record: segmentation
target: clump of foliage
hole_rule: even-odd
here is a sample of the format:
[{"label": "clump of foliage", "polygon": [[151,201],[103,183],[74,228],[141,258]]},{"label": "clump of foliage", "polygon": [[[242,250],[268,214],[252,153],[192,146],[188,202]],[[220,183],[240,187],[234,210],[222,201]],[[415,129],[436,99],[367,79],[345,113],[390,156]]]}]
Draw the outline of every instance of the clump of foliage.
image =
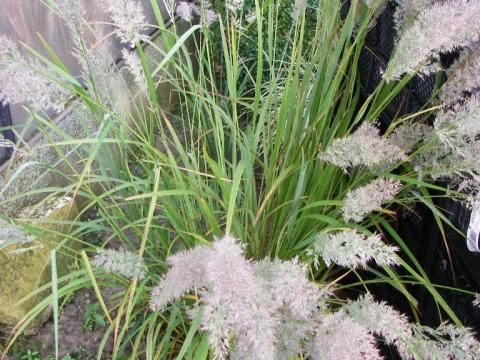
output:
[{"label": "clump of foliage", "polygon": [[[80,253],[82,268],[45,287],[57,289],[17,326],[10,342],[49,304],[83,287],[93,287],[106,320],[105,338],[98,351],[100,358],[109,335],[115,334],[112,359],[145,357],[149,359],[226,357],[270,359],[288,357],[379,359],[378,342],[393,346],[404,359],[419,356],[460,359],[478,358],[478,345],[469,329],[465,329],[392,225],[399,210],[408,210],[414,201],[429,205],[439,225],[443,218],[433,204],[437,196],[469,201],[470,192],[435,184],[437,178],[477,181],[480,168],[476,158],[478,130],[470,120],[477,102],[450,108],[427,107],[413,124],[411,116],[397,118],[383,134],[375,125],[376,119],[412,77],[409,73],[398,82],[382,82],[369,98],[361,99],[357,70],[364,40],[382,1],[352,2],[347,14],[342,15],[343,0],[296,2],[292,8],[286,2],[229,0],[222,9],[220,3],[182,3],[178,10],[187,28],[182,34],[174,21],[167,27],[155,0],[151,2],[163,48],[145,36],[141,4],[133,0],[105,2],[119,40],[134,48],[123,52],[125,68],[107,67],[102,35],[91,48],[81,35],[92,30],[72,5],[79,1],[60,0],[50,3],[70,26],[80,59],[84,64],[83,85],[55,57],[42,59],[35,76],[48,72],[50,81],[37,81],[43,90],[60,94],[57,85],[72,92],[98,127],[80,143],[68,137],[62,144],[77,144],[86,155],[67,186],[41,190],[51,194],[65,193],[83,201],[82,213],[96,207],[100,217],[94,222],[77,220],[73,232],[64,236],[77,240],[95,229],[106,229],[105,249],[113,241],[122,243],[122,251],[87,248]],[[411,305],[413,318],[421,320],[410,285],[424,286],[451,322],[434,329],[412,323],[389,305],[374,300],[368,292],[368,284],[377,282],[389,284]],[[338,283],[351,273],[366,292],[356,300],[344,297],[347,286]],[[159,100],[157,91],[167,84],[178,102],[175,113]],[[102,287],[118,288],[118,304],[110,309],[102,294]],[[132,81],[120,98],[121,71],[127,71]],[[17,52],[3,52],[0,61],[20,61]],[[250,31],[241,24],[253,13],[255,17]],[[424,121],[430,115],[437,116],[434,128]],[[18,93],[13,91],[2,96],[13,101]],[[36,107],[51,98],[44,94],[41,102],[31,101]],[[173,4],[167,11],[173,20],[176,8]],[[138,46],[137,40],[144,40],[149,47]],[[189,53],[195,48],[195,64]],[[405,275],[398,276],[398,267],[402,267]]]},{"label": "clump of foliage", "polygon": [[105,317],[101,311],[100,303],[88,303],[83,318],[83,329],[86,331],[92,331],[98,328],[106,327],[106,322]]},{"label": "clump of foliage", "polygon": [[[294,32],[298,30],[295,26],[299,16],[305,16],[302,48],[305,52],[310,50],[316,33],[318,4],[316,0],[308,0],[292,2],[291,0],[269,1],[260,1],[259,4],[265,14],[267,9],[271,19],[265,16],[261,18],[263,29],[268,29],[269,24],[275,24],[271,38],[259,36],[258,27],[255,21],[259,21],[256,15],[256,0],[249,0],[241,1],[241,6],[233,12],[231,6],[228,10],[228,2],[221,0],[211,0],[212,7],[217,13],[220,20],[211,25],[210,40],[213,48],[221,49],[224,45],[221,28],[235,27],[242,37],[242,45],[238,49],[238,56],[244,69],[242,76],[239,80],[249,82],[242,77],[255,76],[260,41],[263,49],[271,48],[268,56],[273,67],[264,68],[266,78],[282,68],[283,64],[288,61],[294,45],[292,39]],[[226,78],[225,58],[222,51],[214,52],[213,59],[218,76],[222,79]],[[230,32],[224,31],[225,40],[227,44],[231,43]],[[269,47],[268,41],[272,42]]]}]

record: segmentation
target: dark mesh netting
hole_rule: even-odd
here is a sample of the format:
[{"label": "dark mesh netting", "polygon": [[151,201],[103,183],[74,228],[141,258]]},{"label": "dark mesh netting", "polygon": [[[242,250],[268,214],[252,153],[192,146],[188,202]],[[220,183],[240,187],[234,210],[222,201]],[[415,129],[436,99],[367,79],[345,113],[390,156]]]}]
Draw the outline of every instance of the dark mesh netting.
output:
[{"label": "dark mesh netting", "polygon": [[[12,121],[10,111],[8,104],[2,104],[0,101],[0,140],[6,140],[14,142],[15,138],[13,131],[11,129]],[[12,151],[12,147],[0,147],[0,165],[11,156]]]},{"label": "dark mesh netting", "polygon": [[[432,283],[449,287],[455,287],[480,292],[480,253],[471,252],[467,249],[466,238],[444,223],[446,241],[443,237],[429,208],[417,205],[411,212],[399,214],[396,224],[396,229],[404,240],[426,272]],[[362,91],[365,97],[371,94],[380,82],[382,75],[395,44],[395,34],[393,17],[395,5],[388,5],[368,34],[360,60],[359,69]],[[417,112],[428,102],[435,88],[436,74],[415,77],[387,108],[379,120],[384,125],[388,125],[395,117]],[[472,304],[473,297],[460,292],[439,288],[438,290],[456,314],[465,325],[473,327],[480,332],[480,309]],[[418,309],[424,323],[434,326],[449,318],[444,312],[440,312],[433,298],[422,285],[409,288],[419,302]],[[459,203],[445,198],[435,204],[442,212],[463,234],[467,233],[472,211]],[[404,312],[411,311],[403,295],[387,286],[376,286],[375,291],[378,296],[386,299]],[[441,62],[447,66],[455,59],[456,54],[444,54]]]},{"label": "dark mesh netting", "polygon": [[[369,32],[366,39],[366,44],[362,52],[359,60],[360,76],[362,88],[365,96],[370,95],[381,81],[383,71],[394,48],[396,35],[394,28],[394,6],[388,5],[385,10],[378,18],[376,24]],[[413,79],[399,95],[395,98],[382,115],[380,120],[384,123],[388,123],[394,119],[397,114],[408,114],[416,112],[429,100],[435,87],[435,74],[427,76],[418,76]]]}]

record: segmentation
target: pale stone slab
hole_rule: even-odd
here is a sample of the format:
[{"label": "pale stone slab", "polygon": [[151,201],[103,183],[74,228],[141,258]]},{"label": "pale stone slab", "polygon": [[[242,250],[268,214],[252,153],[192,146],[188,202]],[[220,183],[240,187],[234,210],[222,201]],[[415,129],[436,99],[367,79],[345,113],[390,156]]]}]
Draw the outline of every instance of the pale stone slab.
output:
[{"label": "pale stone slab", "polygon": [[[4,223],[0,225],[0,245],[0,263],[0,269],[2,269],[2,276],[0,280],[0,323],[8,325],[16,325],[46,294],[38,294],[23,302],[20,301],[43,285],[49,282],[51,278],[50,252],[66,239],[60,234],[68,234],[71,230],[71,226],[60,222],[74,219],[78,214],[78,208],[71,197],[58,196],[24,210],[20,215],[20,222],[28,224],[43,234],[35,235],[27,235],[18,227]],[[68,258],[64,256],[64,252],[58,252],[57,257],[58,261],[57,265],[59,276],[65,273],[68,263]],[[40,316],[35,324],[40,324],[46,316]],[[48,311],[44,315],[48,316]]]}]

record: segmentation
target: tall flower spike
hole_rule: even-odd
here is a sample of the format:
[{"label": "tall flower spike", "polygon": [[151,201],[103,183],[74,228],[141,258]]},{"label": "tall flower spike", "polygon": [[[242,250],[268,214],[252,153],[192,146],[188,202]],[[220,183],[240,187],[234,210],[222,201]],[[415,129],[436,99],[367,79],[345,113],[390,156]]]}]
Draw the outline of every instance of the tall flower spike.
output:
[{"label": "tall flower spike", "polygon": [[293,4],[292,5],[291,13],[291,17],[294,21],[298,21],[305,11],[307,6],[307,0],[295,0]]},{"label": "tall flower spike", "polygon": [[343,217],[346,222],[351,221],[360,222],[364,219],[366,215],[374,211],[380,210],[382,205],[388,201],[392,201],[402,187],[401,183],[399,181],[389,178],[377,178],[366,185],[349,191],[346,196],[342,211]]},{"label": "tall flower spike", "polygon": [[415,17],[421,12],[434,3],[435,0],[397,0],[396,2],[397,6],[395,10],[394,18],[395,28],[396,33],[400,34],[404,26],[414,20]]},{"label": "tall flower spike", "polygon": [[146,94],[148,89],[147,80],[145,76],[144,70],[140,59],[136,52],[127,50],[128,49],[122,49],[122,56],[125,62],[125,64],[130,73],[131,74],[141,93]]},{"label": "tall flower spike", "polygon": [[367,294],[354,301],[349,301],[342,309],[354,322],[364,327],[369,331],[383,337],[388,345],[396,345],[400,341],[404,341],[412,336],[411,326],[407,318],[402,314],[390,306],[383,302],[378,303],[374,301],[371,295]]},{"label": "tall flower spike", "polygon": [[180,1],[177,5],[176,10],[177,15],[183,20],[189,22],[191,22],[193,18],[193,11],[192,6],[191,4],[184,1]]},{"label": "tall flower spike", "polygon": [[152,291],[150,299],[150,306],[152,310],[161,310],[170,302],[179,298],[193,289],[197,289],[205,285],[206,281],[205,274],[205,263],[210,255],[211,249],[204,246],[197,246],[196,248],[186,251],[180,252],[168,258],[167,263],[171,267],[160,283]]},{"label": "tall flower spike", "polygon": [[352,321],[342,313],[340,312],[331,315],[326,315],[316,331],[316,335],[308,351],[311,359],[316,360],[347,360],[351,359],[366,360],[378,360],[382,359],[376,344],[375,338],[361,325]]},{"label": "tall flower spike", "polygon": [[57,5],[63,20],[67,22],[67,23],[73,31],[80,31],[84,17],[86,12],[84,6],[84,2],[81,0],[57,0],[56,3]]},{"label": "tall flower spike", "polygon": [[192,4],[191,3],[192,10],[196,15],[200,16],[202,25],[206,27],[208,27],[218,20],[218,14],[212,9],[212,5],[211,4],[208,0],[200,1],[200,5]]},{"label": "tall flower spike", "polygon": [[398,126],[389,137],[390,143],[402,149],[406,153],[410,153],[415,146],[421,142],[431,134],[432,130],[430,126],[420,123],[413,121]]},{"label": "tall flower spike", "polygon": [[441,141],[455,151],[459,151],[470,142],[474,142],[478,134],[480,134],[480,98],[473,96],[462,104],[458,104],[454,106],[453,110],[446,110],[439,113],[436,118],[434,126]]},{"label": "tall flower spike", "polygon": [[467,93],[477,95],[480,90],[480,46],[477,45],[473,51],[469,50],[465,51],[461,56],[449,69],[449,76],[446,82],[442,86],[440,93],[440,99],[445,103],[449,105],[454,104],[462,100],[466,97]]},{"label": "tall flower spike", "polygon": [[103,268],[106,272],[115,273],[128,278],[134,278],[143,279],[147,273],[147,269],[143,259],[138,255],[123,249],[119,250],[105,249],[99,249],[92,261],[93,265],[98,268]]},{"label": "tall flower spike", "polygon": [[245,359],[273,360],[275,353],[275,329],[276,323],[271,314],[272,310],[268,305],[268,299],[255,278],[252,264],[243,257],[243,250],[233,237],[226,236],[220,240],[214,241],[212,254],[206,266],[206,275],[210,283],[210,287],[214,297],[221,303],[225,305],[228,315],[228,321],[235,330],[235,350],[234,358]]},{"label": "tall flower spike", "polygon": [[70,96],[68,90],[53,80],[58,76],[52,73],[36,59],[23,56],[17,46],[10,40],[4,36],[0,36],[0,103],[7,102],[21,104],[25,103],[37,109],[50,110],[57,112],[61,112],[64,108]]},{"label": "tall flower spike", "polygon": [[426,74],[438,69],[437,61],[441,53],[448,52],[458,47],[468,46],[480,39],[480,2],[476,0],[441,1],[428,7],[420,13],[411,26],[401,33],[395,52],[390,60],[383,77],[388,81],[398,79],[403,73],[412,73],[419,71]]},{"label": "tall flower spike", "polygon": [[149,38],[141,32],[145,30],[146,20],[142,6],[137,0],[103,0],[105,9],[110,15],[112,21],[116,28],[116,33],[121,42],[128,44],[132,47],[139,42]]},{"label": "tall flower spike", "polygon": [[281,310],[290,312],[295,319],[309,319],[320,304],[321,299],[325,297],[328,293],[309,281],[307,277],[307,270],[306,266],[299,263],[298,259],[294,259],[289,261],[284,261],[276,260],[272,262],[264,260],[254,265],[256,276],[262,287],[266,289],[270,294],[270,302],[269,306],[275,311]]},{"label": "tall flower spike", "polygon": [[369,123],[364,122],[351,136],[345,138],[335,139],[327,150],[319,156],[322,160],[340,167],[345,171],[353,167],[363,165],[372,168],[376,166],[393,163],[406,158],[405,153],[397,146],[389,142],[387,138],[382,138],[379,134],[379,129]]},{"label": "tall flower spike", "polygon": [[226,0],[225,3],[226,8],[230,11],[234,13],[239,11],[243,8],[244,4],[244,0]]},{"label": "tall flower spike", "polygon": [[322,257],[326,265],[329,266],[333,263],[341,266],[353,268],[366,267],[369,262],[374,261],[379,265],[394,265],[398,264],[397,247],[386,245],[377,233],[368,237],[355,231],[346,230],[332,234],[328,234],[323,232],[316,235],[313,247],[313,255]]}]

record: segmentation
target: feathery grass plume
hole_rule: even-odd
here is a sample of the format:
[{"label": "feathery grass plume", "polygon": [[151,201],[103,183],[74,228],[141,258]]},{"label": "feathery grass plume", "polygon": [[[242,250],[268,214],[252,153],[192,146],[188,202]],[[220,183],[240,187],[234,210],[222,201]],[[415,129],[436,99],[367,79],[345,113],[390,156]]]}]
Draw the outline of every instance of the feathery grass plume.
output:
[{"label": "feathery grass plume", "polygon": [[[76,56],[82,68],[81,78],[87,86],[87,90],[92,98],[114,111],[116,105],[121,99],[120,93],[122,88],[119,79],[119,74],[115,68],[112,48],[112,44],[107,41],[100,41],[94,49],[86,50],[82,44],[83,39],[78,39],[76,46]],[[100,32],[98,32],[97,37],[100,38]]]},{"label": "feathery grass plume", "polygon": [[[90,24],[86,23],[83,17],[85,13],[83,0],[57,0],[57,6],[63,19],[70,30],[74,47],[73,55],[74,55],[81,67],[80,80],[92,97],[100,103],[107,105],[111,110],[115,110],[115,106],[120,100],[120,88],[118,78],[118,73],[113,65],[115,60],[113,56],[112,42],[110,38],[105,38],[105,30],[103,25],[96,23]],[[86,38],[85,33],[92,37],[94,46]],[[104,0],[103,5],[107,6]]]},{"label": "feathery grass plume", "polygon": [[[287,262],[277,261],[250,262],[243,257],[243,250],[232,237],[227,236],[214,242],[212,247],[201,246],[191,250],[179,253],[167,260],[172,266],[162,282],[169,281],[169,286],[160,285],[159,289],[152,293],[152,298],[159,295],[164,299],[174,300],[195,286],[199,288],[199,300],[204,304],[202,316],[201,328],[209,333],[209,342],[216,359],[288,359],[296,355],[306,353],[313,359],[380,359],[374,335],[382,336],[388,344],[396,346],[403,358],[412,358],[413,349],[421,348],[423,358],[429,358],[429,350],[445,359],[469,359],[478,352],[478,344],[468,330],[445,325],[436,330],[408,323],[407,318],[385,303],[375,303],[370,295],[363,296],[355,301],[350,301],[334,314],[326,315],[326,308],[322,301],[322,292],[308,283],[303,267],[295,260]],[[176,294],[161,295],[162,291],[173,292]],[[189,313],[195,317],[198,307]],[[167,303],[163,300],[161,305],[152,308],[161,308]],[[306,299],[295,299],[295,295]],[[191,276],[196,278],[192,283]],[[186,273],[181,273],[187,267]]]},{"label": "feathery grass plume", "polygon": [[480,39],[480,2],[476,0],[458,0],[435,3],[425,9],[417,16],[412,25],[407,27],[401,34],[395,52],[390,60],[383,77],[388,81],[398,79],[403,73],[413,73],[417,71],[427,74],[438,69],[438,60],[441,53],[448,52],[458,47],[466,46]]},{"label": "feathery grass plume", "polygon": [[170,268],[159,284],[152,291],[150,299],[150,308],[155,311],[164,309],[166,305],[184,295],[194,289],[199,289],[204,286],[207,282],[205,271],[205,267],[211,252],[211,249],[205,246],[198,246],[190,250],[179,252],[174,255],[167,258],[167,263]]},{"label": "feathery grass plume", "polygon": [[303,352],[303,346],[310,340],[310,335],[314,332],[319,311],[324,311],[327,307],[326,302],[329,292],[310,282],[307,277],[307,267],[300,263],[298,259],[293,259],[289,261],[282,261],[275,259],[274,261],[264,260],[254,264],[255,273],[259,283],[267,294],[268,306],[273,310],[276,321],[276,352],[275,359],[282,360],[289,360]]},{"label": "feathery grass plume", "polygon": [[[480,344],[475,338],[471,330],[467,328],[455,326],[447,323],[442,323],[438,328],[434,329],[425,326],[413,325],[414,333],[414,338],[411,342],[417,352],[418,352],[425,358],[433,358],[467,360],[474,360],[480,358]],[[433,355],[432,350],[435,352]]]},{"label": "feathery grass plume", "polygon": [[465,99],[467,95],[478,95],[480,88],[480,46],[477,45],[473,50],[465,50],[462,54],[448,70],[449,75],[447,81],[442,85],[439,96],[441,100],[448,105],[452,105],[460,101]]},{"label": "feathery grass plume", "polygon": [[364,219],[366,215],[374,211],[381,209],[382,204],[393,200],[402,187],[401,182],[390,178],[377,178],[368,184],[348,191],[342,209],[342,214],[345,221],[351,221],[360,222]]},{"label": "feathery grass plume", "polygon": [[413,21],[415,17],[429,6],[433,4],[435,0],[396,0],[397,6],[395,10],[394,17],[395,30],[397,34],[400,34],[404,26]]},{"label": "feathery grass plume", "polygon": [[225,3],[225,7],[230,11],[233,13],[240,11],[243,8],[244,4],[244,0],[226,0]]},{"label": "feathery grass plume", "polygon": [[387,344],[398,346],[403,350],[405,339],[409,339],[412,335],[411,325],[405,316],[384,302],[375,302],[370,294],[365,294],[354,301],[350,301],[341,308],[349,318],[356,323],[364,327],[370,332],[383,337]]},{"label": "feathery grass plume", "polygon": [[245,359],[275,359],[275,330],[276,322],[272,315],[273,310],[268,305],[268,299],[267,295],[260,286],[255,278],[252,264],[243,257],[243,250],[233,237],[226,236],[219,241],[214,241],[212,252],[205,270],[206,275],[210,282],[209,288],[212,296],[226,307],[228,322],[235,331],[235,352],[232,358]]},{"label": "feathery grass plume", "polygon": [[[373,28],[376,24],[378,18],[384,11],[388,3],[387,0],[363,0],[362,2],[368,7],[370,11],[373,11],[372,17],[369,24],[369,28]],[[358,30],[359,23],[357,19],[356,27]]]},{"label": "feathery grass plume", "polygon": [[251,11],[250,13],[245,16],[245,22],[250,25],[251,24],[255,22],[257,18],[256,13],[256,11]]},{"label": "feathery grass plume", "polygon": [[143,279],[147,273],[147,269],[143,258],[125,249],[116,250],[110,249],[99,249],[92,260],[92,265],[98,268],[102,268],[104,271],[117,274],[130,279],[134,278]]},{"label": "feathery grass plume", "polygon": [[59,11],[61,15],[63,20],[69,25],[69,27],[81,32],[82,26],[86,12],[83,4],[85,3],[81,0],[56,0],[56,4]]},{"label": "feathery grass plume", "polygon": [[138,88],[142,94],[146,94],[148,90],[147,80],[145,76],[144,69],[140,59],[138,55],[135,51],[130,51],[126,49],[122,49],[122,56],[125,62],[125,64],[128,70],[132,75],[136,84],[137,84]]},{"label": "feathery grass plume", "polygon": [[137,43],[149,38],[141,32],[145,30],[146,19],[142,5],[137,0],[102,0],[106,11],[109,13],[111,20],[116,27],[116,33],[121,42],[128,44],[132,47]]},{"label": "feathery grass plume", "polygon": [[480,358],[480,344],[476,339],[471,329],[464,327],[455,326],[447,323],[444,323],[434,330],[442,339],[440,341],[450,355],[450,358],[457,359],[470,359],[472,360]]},{"label": "feathery grass plume", "polygon": [[[229,335],[236,331],[230,321],[230,315],[228,312],[227,306],[219,299],[207,293],[202,294],[205,305],[202,316],[201,330],[208,333],[208,341],[213,353],[214,359],[227,359],[231,348]],[[190,314],[190,318],[195,318],[197,314],[198,309],[194,308],[195,311]]]},{"label": "feathery grass plume", "polygon": [[381,165],[393,163],[397,161],[406,159],[406,155],[399,147],[394,144],[390,143],[388,139],[382,138],[379,134],[379,129],[372,124],[364,122],[353,134],[346,138],[334,139],[332,143],[320,157],[322,160],[340,167],[345,171],[355,166],[363,165],[370,168]]},{"label": "feathery grass plume", "polygon": [[[175,255],[167,260],[171,267],[161,283],[151,294],[151,306],[154,310],[163,308],[167,303],[177,299],[193,287],[199,288],[200,300],[204,305],[201,327],[209,333],[209,342],[216,358],[223,359],[229,355],[233,358],[244,359],[276,359],[285,358],[286,353],[298,354],[313,328],[312,318],[321,310],[325,309],[325,298],[328,293],[308,281],[305,267],[296,260],[284,262],[278,260],[272,261],[253,262],[244,259],[242,247],[231,236],[227,236],[214,242],[212,247],[201,246]],[[287,336],[291,331],[293,336]]]},{"label": "feathery grass plume", "polygon": [[[419,331],[415,337],[415,330],[412,325],[405,316],[384,302],[375,302],[370,294],[360,296],[356,301],[350,301],[340,309],[354,322],[364,327],[371,333],[381,337],[385,340],[386,344],[395,346],[403,359],[413,359],[412,346],[417,350],[421,346],[428,344],[433,352],[437,344],[424,338]],[[434,351],[438,354],[442,352]]]},{"label": "feathery grass plume", "polygon": [[309,329],[310,322],[305,321],[301,322],[293,318],[287,314],[279,317],[279,324],[277,327],[276,335],[277,343],[275,359],[278,360],[290,360],[295,358],[299,354],[304,352],[304,344],[310,342],[310,335],[313,331],[313,329]]},{"label": "feathery grass plume", "polygon": [[471,142],[475,142],[478,134],[480,134],[480,98],[473,96],[461,104],[456,104],[451,110],[447,109],[437,114],[434,125],[437,134],[442,143],[451,148],[457,152],[461,152],[463,148]]},{"label": "feathery grass plume", "polygon": [[443,324],[436,329],[410,323],[405,316],[384,302],[375,302],[370,294],[366,294],[354,301],[350,301],[345,305],[341,309],[352,321],[364,327],[370,332],[383,338],[387,344],[395,346],[403,359],[413,359],[419,356],[423,359],[477,359],[480,353],[480,345],[475,339],[469,329],[448,324]]},{"label": "feathery grass plume", "polygon": [[476,139],[480,131],[480,99],[476,96],[472,96],[464,101],[444,109],[437,114],[434,125],[434,135],[432,138],[432,146],[426,151],[416,155],[412,160],[416,171],[423,177],[435,178],[443,178],[452,182],[459,184],[470,178],[475,179],[480,172],[480,160],[478,155],[480,152],[480,144]]},{"label": "feathery grass plume", "polygon": [[393,132],[388,138],[390,143],[398,147],[403,150],[406,154],[410,153],[415,147],[417,145],[427,138],[432,132],[432,128],[425,124],[420,123],[413,121],[409,122],[396,127]]},{"label": "feathery grass plume", "polygon": [[298,21],[303,15],[304,11],[305,12],[307,5],[307,0],[295,0],[293,4],[292,3],[291,13],[291,17],[294,21]]},{"label": "feathery grass plume", "polygon": [[447,180],[453,183],[461,183],[470,176],[476,178],[478,173],[480,173],[480,159],[478,155],[480,152],[480,144],[477,140],[470,142],[464,142],[451,148],[441,144],[432,149],[417,155],[412,161],[415,170],[421,178],[440,179]]},{"label": "feathery grass plume", "polygon": [[183,20],[189,22],[191,22],[193,18],[193,11],[192,4],[189,3],[185,1],[181,1],[177,4],[176,8],[176,12],[179,17]]},{"label": "feathery grass plume", "polygon": [[0,36],[0,84],[2,84],[0,90],[0,103],[5,103],[7,102],[21,104],[25,103],[37,109],[50,110],[57,112],[61,112],[64,108],[70,96],[66,86],[60,84],[55,80],[58,76],[52,73],[42,64],[37,59],[23,55],[17,45],[12,41],[4,36]]},{"label": "feathery grass plume", "polygon": [[294,259],[287,261],[281,261],[277,259],[273,261],[264,260],[254,264],[255,273],[261,285],[269,294],[270,302],[269,306],[276,311],[280,311],[284,312],[288,310],[294,319],[309,319],[316,310],[318,306],[326,307],[326,303],[321,303],[321,300],[326,297],[327,292],[310,282],[307,277],[308,271],[306,265],[300,263],[298,259]]},{"label": "feathery grass plume", "polygon": [[352,359],[365,360],[378,360],[382,358],[377,347],[374,336],[366,329],[361,325],[352,321],[341,312],[338,312],[334,314],[325,316],[316,331],[316,336],[309,347],[308,352],[311,359],[316,360],[348,360]]},{"label": "feathery grass plume", "polygon": [[380,266],[387,265],[397,265],[399,257],[395,254],[399,250],[397,247],[386,245],[382,240],[380,234],[375,234],[368,237],[354,230],[346,230],[330,234],[323,232],[319,233],[315,236],[315,240],[311,254],[317,257],[320,256],[328,267],[333,263],[341,266],[353,268],[361,267],[365,268],[369,262],[374,261]]},{"label": "feathery grass plume", "polygon": [[213,9],[211,4],[210,1],[206,0],[201,0],[200,5],[192,4],[191,4],[193,12],[197,15],[200,16],[202,26],[208,27],[218,20],[219,16]]}]

